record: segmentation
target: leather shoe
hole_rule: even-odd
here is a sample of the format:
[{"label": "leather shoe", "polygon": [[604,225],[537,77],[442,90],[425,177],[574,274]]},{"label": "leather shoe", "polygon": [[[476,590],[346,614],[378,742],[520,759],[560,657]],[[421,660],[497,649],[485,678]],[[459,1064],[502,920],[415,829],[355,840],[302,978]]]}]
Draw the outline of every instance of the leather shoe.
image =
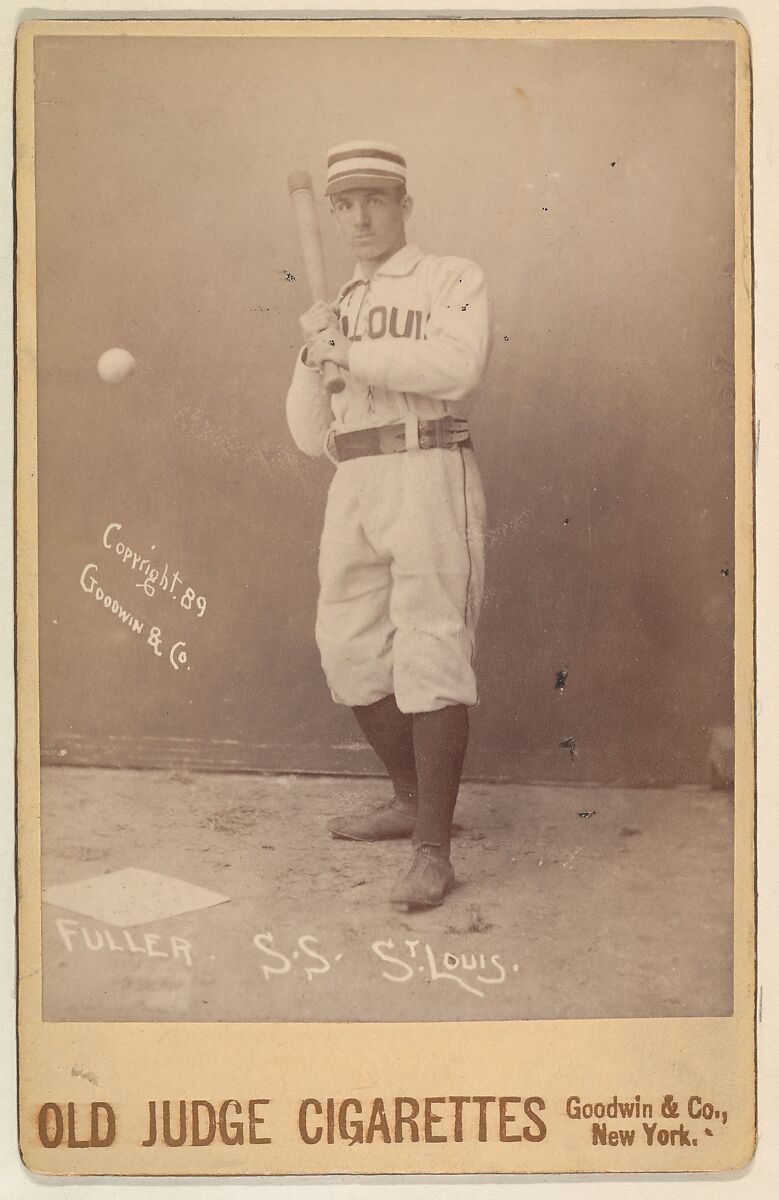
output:
[{"label": "leather shoe", "polygon": [[417,817],[416,810],[395,801],[368,812],[359,814],[349,814],[335,819],[328,823],[327,828],[334,837],[350,840],[365,841],[375,841],[391,839],[408,838],[413,834]]},{"label": "leather shoe", "polygon": [[435,907],[441,905],[446,894],[455,885],[455,877],[447,848],[423,843],[415,847],[410,867],[395,886],[390,896],[391,903],[406,909]]}]

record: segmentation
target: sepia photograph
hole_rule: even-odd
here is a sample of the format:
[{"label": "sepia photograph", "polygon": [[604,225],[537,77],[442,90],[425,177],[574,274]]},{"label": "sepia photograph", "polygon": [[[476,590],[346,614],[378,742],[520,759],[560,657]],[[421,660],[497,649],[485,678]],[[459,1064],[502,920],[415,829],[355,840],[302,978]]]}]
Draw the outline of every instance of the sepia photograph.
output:
[{"label": "sepia photograph", "polygon": [[19,1145],[25,1171],[52,1177],[313,1177],[748,1173],[756,1142],[756,1050],[762,995],[756,978],[754,488],[760,430],[753,406],[752,31],[732,18],[40,20],[21,24],[16,36],[15,143],[17,849]]},{"label": "sepia photograph", "polygon": [[17,522],[20,1141],[25,1165],[44,1174],[226,1175],[731,1170],[748,1163],[755,1140],[753,593],[749,40],[732,19],[604,21],[41,21],[22,26],[17,41]]},{"label": "sepia photograph", "polygon": [[735,47],[729,40],[502,39],[61,35],[49,27],[34,42],[36,320],[43,1016],[45,1021],[477,1021],[730,1015],[733,1010],[734,544]]}]

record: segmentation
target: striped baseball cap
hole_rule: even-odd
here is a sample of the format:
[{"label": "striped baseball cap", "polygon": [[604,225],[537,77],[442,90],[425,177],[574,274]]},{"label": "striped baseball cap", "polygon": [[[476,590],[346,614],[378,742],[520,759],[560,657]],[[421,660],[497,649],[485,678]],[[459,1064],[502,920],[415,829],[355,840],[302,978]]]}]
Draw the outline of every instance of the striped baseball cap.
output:
[{"label": "striped baseball cap", "polygon": [[406,186],[406,161],[399,149],[392,144],[368,140],[343,143],[332,148],[328,154],[326,195],[330,196],[352,188],[387,187]]}]

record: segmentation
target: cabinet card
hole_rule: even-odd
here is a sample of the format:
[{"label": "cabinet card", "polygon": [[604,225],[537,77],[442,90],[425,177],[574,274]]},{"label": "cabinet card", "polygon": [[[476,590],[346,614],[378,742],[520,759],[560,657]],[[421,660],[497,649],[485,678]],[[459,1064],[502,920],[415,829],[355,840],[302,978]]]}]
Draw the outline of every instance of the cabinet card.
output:
[{"label": "cabinet card", "polygon": [[22,1156],[32,1171],[54,1175],[268,1175],[731,1171],[750,1160],[755,1140],[752,341],[749,45],[732,19],[38,21],[21,26],[17,46],[19,1052]]}]

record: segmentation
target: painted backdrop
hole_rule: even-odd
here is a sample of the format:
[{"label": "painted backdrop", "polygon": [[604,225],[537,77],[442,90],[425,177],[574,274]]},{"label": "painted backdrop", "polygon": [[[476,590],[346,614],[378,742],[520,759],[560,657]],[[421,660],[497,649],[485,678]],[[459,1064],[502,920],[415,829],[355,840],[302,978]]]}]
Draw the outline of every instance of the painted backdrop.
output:
[{"label": "painted backdrop", "polygon": [[[495,336],[489,372],[472,421],[489,504],[488,590],[477,657],[481,688],[467,770],[471,776],[656,784],[705,782],[711,729],[732,724],[733,493],[733,61],[727,44],[570,42],[255,39],[234,37],[40,37],[36,62],[39,430],[41,723],[44,757],[54,762],[352,772],[376,767],[346,711],[333,707],[320,673],[313,638],[317,543],[331,465],[300,456],[286,431],[282,405],[298,342],[297,314],[309,305],[285,186],[289,170],[308,169],[321,190],[327,146],[366,133],[404,147],[416,206],[408,234],[430,252],[463,254],[483,264],[490,284]],[[114,388],[98,379],[95,361],[109,346],[127,347],[139,362],[135,375]],[[333,292],[352,269],[323,202],[321,210]],[[98,599],[97,587],[117,602],[116,613]]]}]

